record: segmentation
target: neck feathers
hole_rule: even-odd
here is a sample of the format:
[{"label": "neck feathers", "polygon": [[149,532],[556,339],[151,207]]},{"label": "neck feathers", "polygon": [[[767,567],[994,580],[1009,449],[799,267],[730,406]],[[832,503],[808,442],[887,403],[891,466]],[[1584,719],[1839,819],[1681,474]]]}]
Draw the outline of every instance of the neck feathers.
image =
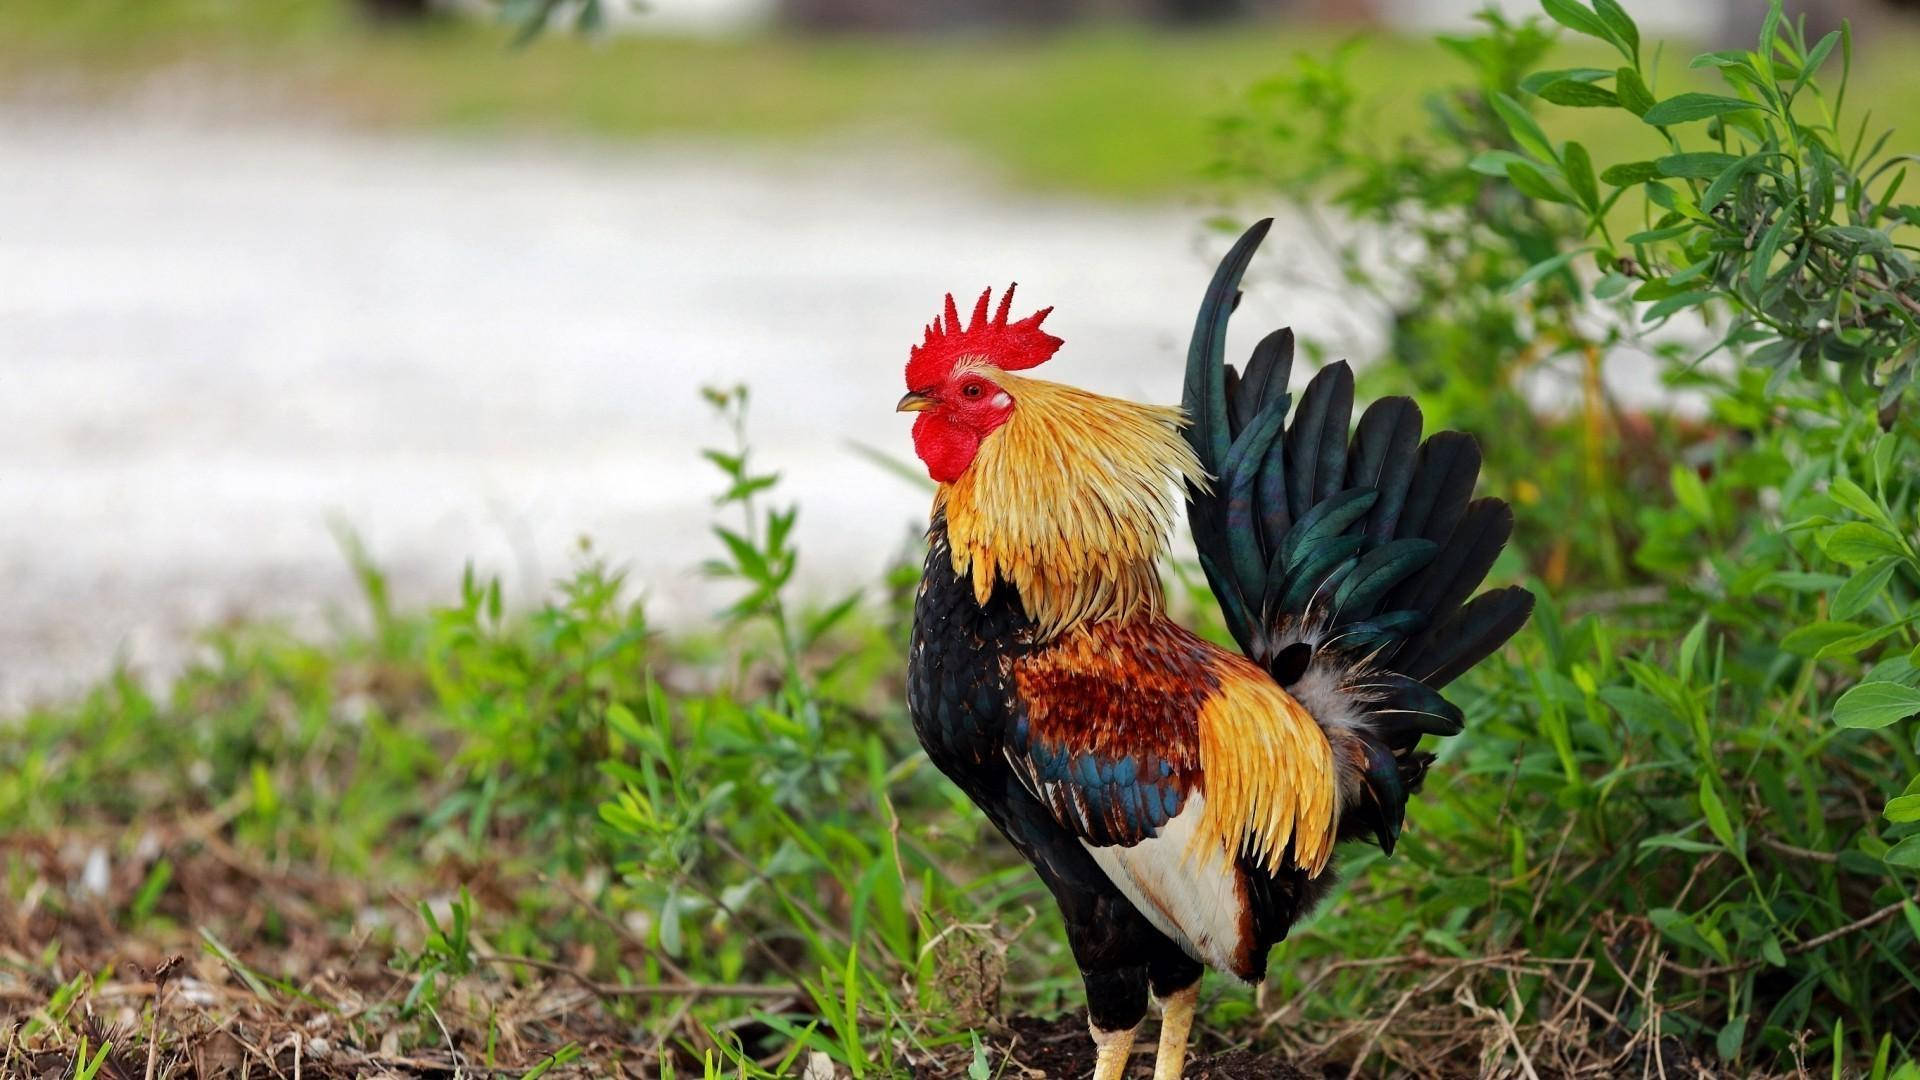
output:
[{"label": "neck feathers", "polygon": [[1205,472],[1178,430],[1184,419],[1179,409],[1136,404],[1056,384],[995,372],[995,378],[1018,403],[1008,420],[985,439],[969,469],[955,483],[941,486],[935,506],[945,510],[954,568],[963,578],[971,574],[976,597],[984,605],[998,576],[1014,584],[1041,641],[1088,622],[1158,615],[1163,607],[1157,564],[1166,547],[1181,482],[1205,483]]}]

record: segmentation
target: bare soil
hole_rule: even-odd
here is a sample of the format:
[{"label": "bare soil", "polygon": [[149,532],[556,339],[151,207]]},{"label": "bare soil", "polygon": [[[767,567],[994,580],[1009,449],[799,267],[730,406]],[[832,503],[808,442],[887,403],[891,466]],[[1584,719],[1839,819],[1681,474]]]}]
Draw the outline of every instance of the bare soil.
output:
[{"label": "bare soil", "polygon": [[[518,1076],[554,1060],[544,1077],[656,1077],[661,1047],[645,1026],[621,1021],[608,1006],[620,993],[577,971],[512,964],[447,981],[428,1015],[407,1020],[399,1009],[416,982],[395,956],[418,948],[416,905],[437,883],[386,893],[354,879],[266,865],[226,842],[204,821],[187,820],[127,833],[77,830],[0,837],[0,860],[25,887],[0,909],[0,1077],[71,1077],[84,1038],[90,1060],[107,1045],[100,1080],[206,1080],[238,1076],[300,1078]],[[1081,1014],[1047,1018],[1019,1015],[986,1025],[985,1042],[997,1076],[1032,1080],[1090,1076],[1094,1051]],[[1189,1080],[1290,1080],[1311,1076],[1280,1056],[1200,1044],[1188,1063]],[[971,1047],[914,1067],[921,1077],[964,1076]],[[136,919],[140,893],[162,859],[172,867],[168,884]],[[1139,1044],[1132,1076],[1151,1075],[1151,1033]],[[475,868],[448,866],[447,881],[475,880]],[[475,894],[505,889],[481,873]],[[439,1045],[423,1043],[416,1033],[430,1023]],[[679,1053],[682,1074],[699,1063]],[[578,1057],[555,1060],[570,1045]]]}]

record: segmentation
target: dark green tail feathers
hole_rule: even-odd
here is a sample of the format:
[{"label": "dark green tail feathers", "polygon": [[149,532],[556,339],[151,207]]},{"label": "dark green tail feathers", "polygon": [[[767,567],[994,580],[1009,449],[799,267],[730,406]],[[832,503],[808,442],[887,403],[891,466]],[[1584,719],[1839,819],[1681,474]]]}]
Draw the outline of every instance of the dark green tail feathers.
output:
[{"label": "dark green tail feathers", "polygon": [[1342,831],[1373,835],[1389,852],[1397,838],[1407,797],[1418,785],[1432,756],[1416,750],[1421,735],[1454,735],[1462,729],[1461,713],[1437,691],[1503,645],[1525,622],[1533,606],[1532,593],[1515,585],[1474,595],[1512,531],[1512,510],[1497,498],[1472,499],[1482,457],[1473,436],[1445,430],[1422,441],[1422,414],[1411,398],[1389,397],[1375,402],[1353,423],[1354,377],[1344,361],[1324,367],[1309,380],[1288,423],[1294,338],[1287,328],[1265,336],[1240,372],[1224,360],[1227,324],[1239,300],[1239,284],[1272,221],[1267,218],[1250,227],[1221,260],[1199,310],[1185,374],[1186,436],[1212,480],[1211,491],[1189,490],[1189,519],[1201,563],[1237,643],[1330,729],[1341,727],[1362,739],[1369,760],[1361,805],[1349,807]]}]

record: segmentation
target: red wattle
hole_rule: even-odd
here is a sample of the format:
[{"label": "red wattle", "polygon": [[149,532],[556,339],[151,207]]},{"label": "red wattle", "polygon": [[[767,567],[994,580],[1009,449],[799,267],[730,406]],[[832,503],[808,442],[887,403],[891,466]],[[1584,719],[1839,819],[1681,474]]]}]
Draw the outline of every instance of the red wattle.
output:
[{"label": "red wattle", "polygon": [[957,481],[970,465],[981,444],[981,436],[935,411],[925,411],[918,415],[913,426],[913,436],[916,452],[926,466],[930,477],[938,483],[951,483]]}]

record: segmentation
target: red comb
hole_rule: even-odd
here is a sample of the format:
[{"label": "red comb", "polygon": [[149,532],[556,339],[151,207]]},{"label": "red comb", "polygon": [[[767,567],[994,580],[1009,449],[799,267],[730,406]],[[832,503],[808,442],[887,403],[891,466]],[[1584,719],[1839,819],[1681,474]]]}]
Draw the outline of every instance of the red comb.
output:
[{"label": "red comb", "polygon": [[1009,372],[1034,367],[1049,359],[1063,343],[1061,339],[1038,329],[1053,308],[1045,308],[1017,322],[1007,322],[1015,285],[1010,283],[991,319],[986,315],[992,289],[984,290],[976,303],[969,323],[963,331],[952,294],[946,295],[944,315],[927,326],[924,343],[911,349],[905,375],[908,390],[926,389],[942,381],[960,359],[977,357]]}]

